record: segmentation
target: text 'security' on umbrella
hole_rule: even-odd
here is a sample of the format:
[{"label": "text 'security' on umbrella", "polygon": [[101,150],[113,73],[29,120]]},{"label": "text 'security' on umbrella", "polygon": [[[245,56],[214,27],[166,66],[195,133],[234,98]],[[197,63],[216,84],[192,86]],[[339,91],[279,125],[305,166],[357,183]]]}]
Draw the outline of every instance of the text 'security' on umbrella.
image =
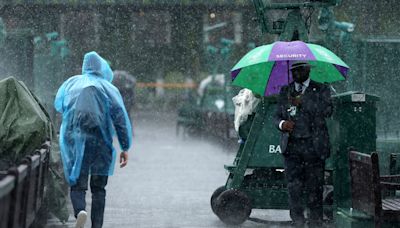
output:
[{"label": "text 'security' on umbrella", "polygon": [[301,41],[283,42],[279,41],[271,44],[258,47],[252,50],[243,57],[231,70],[232,84],[236,86],[247,88],[260,95],[268,96],[278,94],[281,87],[288,84],[292,81],[292,77],[289,68],[293,61],[308,61],[312,66],[310,74],[312,80],[323,83],[330,83],[346,79],[349,68],[339,57],[329,50],[319,45],[307,43]]}]

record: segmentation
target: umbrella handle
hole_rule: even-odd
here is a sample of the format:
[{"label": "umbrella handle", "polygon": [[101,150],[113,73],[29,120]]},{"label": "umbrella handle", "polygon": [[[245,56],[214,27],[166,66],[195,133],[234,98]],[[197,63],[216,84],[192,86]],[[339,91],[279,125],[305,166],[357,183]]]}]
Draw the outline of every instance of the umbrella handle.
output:
[{"label": "umbrella handle", "polygon": [[287,60],[287,74],[288,84],[287,82],[288,86],[290,82],[289,73],[290,73],[289,66],[289,60]]},{"label": "umbrella handle", "polygon": [[337,92],[335,88],[331,85],[330,84],[330,89],[335,93],[333,94],[337,94]]}]

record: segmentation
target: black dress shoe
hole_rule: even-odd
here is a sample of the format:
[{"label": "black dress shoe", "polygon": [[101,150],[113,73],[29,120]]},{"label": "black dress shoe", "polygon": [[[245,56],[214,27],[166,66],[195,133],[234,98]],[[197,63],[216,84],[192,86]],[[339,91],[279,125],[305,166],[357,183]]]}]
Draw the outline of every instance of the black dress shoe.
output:
[{"label": "black dress shoe", "polygon": [[319,220],[309,220],[308,227],[311,228],[321,228],[325,227],[323,222]]}]

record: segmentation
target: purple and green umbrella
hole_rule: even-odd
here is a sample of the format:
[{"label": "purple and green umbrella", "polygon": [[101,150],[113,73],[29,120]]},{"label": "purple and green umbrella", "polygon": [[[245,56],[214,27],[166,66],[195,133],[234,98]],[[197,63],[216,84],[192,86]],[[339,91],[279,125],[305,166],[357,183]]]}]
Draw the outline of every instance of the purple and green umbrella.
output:
[{"label": "purple and green umbrella", "polygon": [[247,88],[258,94],[266,96],[278,94],[282,86],[287,85],[292,81],[292,77],[289,68],[294,61],[308,61],[312,66],[310,74],[312,80],[323,83],[330,83],[346,79],[349,68],[339,57],[329,50],[319,45],[307,43],[301,41],[285,42],[278,41],[271,44],[258,47],[252,50],[243,57],[231,70],[232,81],[232,85]]}]

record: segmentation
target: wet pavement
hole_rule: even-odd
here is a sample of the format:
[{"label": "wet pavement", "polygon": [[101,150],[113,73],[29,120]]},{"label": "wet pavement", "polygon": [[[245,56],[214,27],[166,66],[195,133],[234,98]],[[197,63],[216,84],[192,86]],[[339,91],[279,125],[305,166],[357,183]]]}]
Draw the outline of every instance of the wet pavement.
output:
[{"label": "wet pavement", "polygon": [[[214,190],[225,183],[227,174],[222,165],[232,163],[237,149],[236,145],[226,146],[200,138],[184,138],[180,135],[176,137],[174,114],[169,114],[142,113],[135,116],[134,121],[134,145],[130,151],[128,166],[122,169],[116,167],[114,176],[110,177],[107,187],[107,196],[104,223],[104,227],[130,228],[135,227],[143,228],[158,227],[163,228],[194,227],[230,227],[221,222],[213,213],[210,206],[210,197]],[[274,222],[264,223],[247,221],[239,227],[249,228],[258,227],[288,227],[287,222],[290,218],[286,210],[253,210],[251,216]],[[48,227],[74,227],[74,218],[70,217],[70,221],[65,225],[60,224],[54,219],[49,220]],[[90,214],[90,190],[87,195],[87,209]],[[88,221],[85,227],[90,227],[90,218]]]}]

